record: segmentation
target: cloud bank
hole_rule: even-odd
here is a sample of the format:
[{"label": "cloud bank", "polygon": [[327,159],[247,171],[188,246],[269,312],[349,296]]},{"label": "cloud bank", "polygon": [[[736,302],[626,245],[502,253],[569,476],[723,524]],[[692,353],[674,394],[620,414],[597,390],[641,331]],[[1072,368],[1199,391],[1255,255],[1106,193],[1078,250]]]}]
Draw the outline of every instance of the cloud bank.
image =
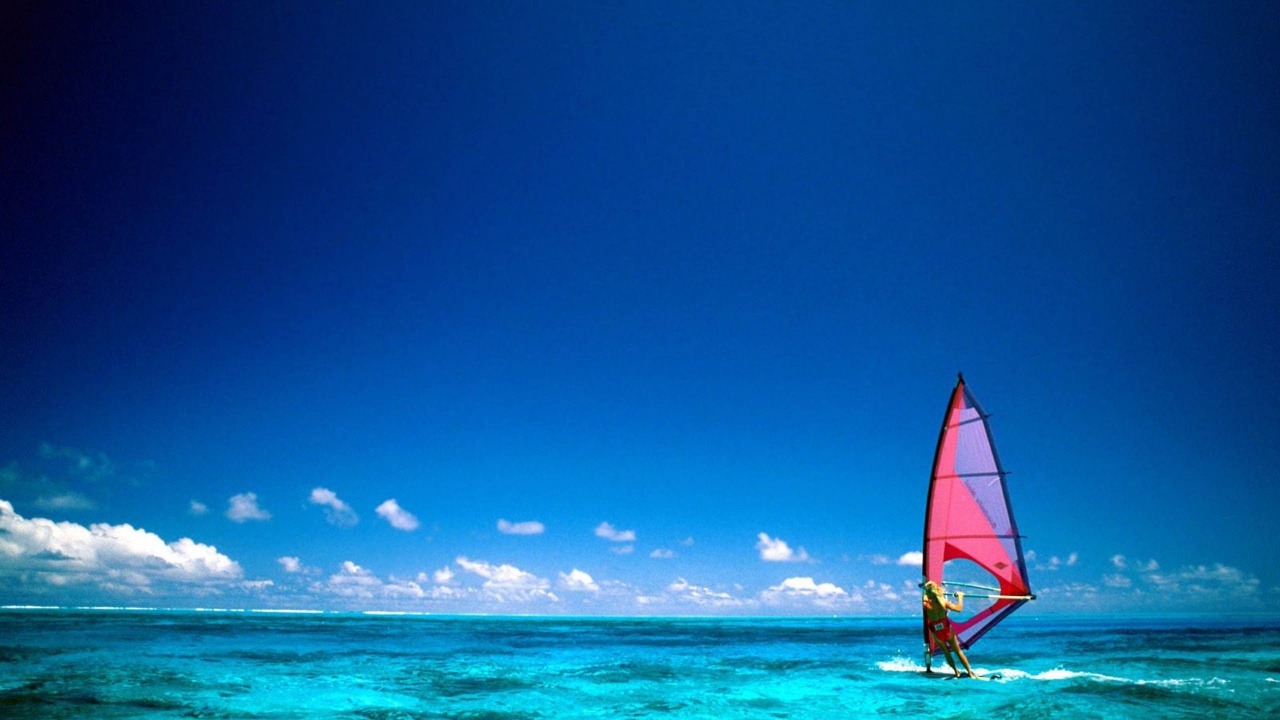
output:
[{"label": "cloud bank", "polygon": [[238,564],[212,546],[195,542],[189,538],[168,542],[154,534],[127,524],[113,525],[102,523],[85,526],[70,522],[56,522],[41,518],[25,518],[15,512],[11,503],[0,499],[0,574],[8,582],[35,590],[80,586],[127,594],[153,594],[184,585],[187,592],[210,592],[242,579],[243,571]]}]

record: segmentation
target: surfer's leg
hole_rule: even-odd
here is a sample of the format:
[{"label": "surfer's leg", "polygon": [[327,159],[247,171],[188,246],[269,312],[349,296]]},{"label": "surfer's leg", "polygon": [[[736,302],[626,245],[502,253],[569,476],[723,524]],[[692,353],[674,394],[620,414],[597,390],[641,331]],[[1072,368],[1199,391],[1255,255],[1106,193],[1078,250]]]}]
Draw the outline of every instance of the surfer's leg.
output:
[{"label": "surfer's leg", "polygon": [[949,645],[943,643],[942,645],[944,652],[944,656],[948,665],[956,676],[958,678],[960,674],[957,668]]},{"label": "surfer's leg", "polygon": [[[978,677],[974,673],[967,658],[960,647],[957,637],[953,634],[950,639],[950,643],[954,648],[970,678],[974,678]],[[950,653],[948,649],[948,657],[950,657]]]}]

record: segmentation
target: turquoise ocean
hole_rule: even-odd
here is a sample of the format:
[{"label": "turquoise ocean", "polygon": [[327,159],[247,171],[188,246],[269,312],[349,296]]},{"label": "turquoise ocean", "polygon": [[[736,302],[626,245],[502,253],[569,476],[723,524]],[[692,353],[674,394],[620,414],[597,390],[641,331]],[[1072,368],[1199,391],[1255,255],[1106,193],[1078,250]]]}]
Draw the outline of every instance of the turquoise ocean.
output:
[{"label": "turquoise ocean", "polygon": [[460,617],[245,612],[13,609],[0,611],[0,718],[448,718],[493,720],[547,718],[849,718],[879,716],[958,718],[1252,718],[1280,716],[1280,622],[1277,618],[1013,616],[969,652],[975,669],[1001,677],[988,683],[924,675],[918,618],[755,618],[747,619]]}]

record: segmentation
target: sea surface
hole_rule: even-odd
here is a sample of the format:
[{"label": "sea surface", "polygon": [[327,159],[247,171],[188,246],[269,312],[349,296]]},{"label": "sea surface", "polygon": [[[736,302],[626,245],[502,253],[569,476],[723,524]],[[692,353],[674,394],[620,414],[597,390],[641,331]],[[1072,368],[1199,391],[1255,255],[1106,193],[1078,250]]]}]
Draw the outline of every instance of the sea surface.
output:
[{"label": "sea surface", "polygon": [[237,612],[0,609],[0,718],[446,718],[492,720],[547,718],[849,718],[881,716],[956,718],[1255,718],[1280,716],[1280,618],[1127,618],[1014,616],[976,644],[969,654],[975,670],[1000,677],[984,683],[924,674],[918,618],[623,619],[411,616]]}]

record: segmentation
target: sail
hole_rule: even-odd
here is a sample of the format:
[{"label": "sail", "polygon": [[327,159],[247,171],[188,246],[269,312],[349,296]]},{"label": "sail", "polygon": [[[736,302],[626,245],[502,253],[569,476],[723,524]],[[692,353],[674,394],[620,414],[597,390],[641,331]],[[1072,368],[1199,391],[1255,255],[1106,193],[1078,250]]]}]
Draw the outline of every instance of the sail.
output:
[{"label": "sail", "polygon": [[[934,459],[926,509],[923,556],[923,577],[946,586],[949,578],[953,584],[947,591],[961,590],[966,592],[965,614],[952,618],[952,628],[965,649],[1024,603],[1032,599],[1020,537],[1009,500],[1004,471],[997,454],[986,415],[961,376],[949,400]],[[926,629],[925,640],[931,652],[941,652]],[[975,578],[981,582],[958,582]]]}]

